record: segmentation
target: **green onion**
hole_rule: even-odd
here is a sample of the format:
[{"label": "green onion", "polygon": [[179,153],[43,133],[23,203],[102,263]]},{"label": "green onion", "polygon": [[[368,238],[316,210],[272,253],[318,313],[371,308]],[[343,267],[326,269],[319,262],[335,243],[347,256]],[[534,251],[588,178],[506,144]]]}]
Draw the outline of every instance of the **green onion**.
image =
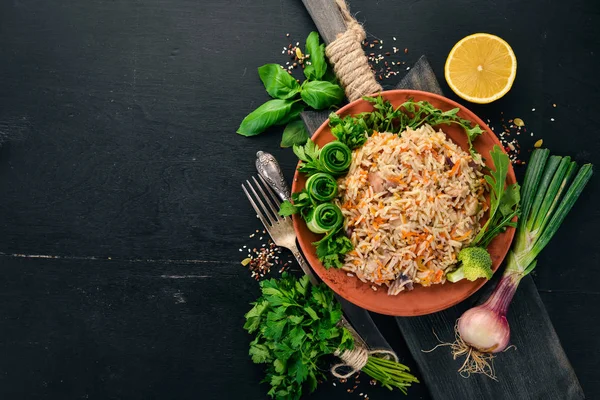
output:
[{"label": "green onion", "polygon": [[521,192],[521,213],[517,226],[515,242],[507,257],[507,266],[499,283],[485,303],[469,310],[462,315],[457,323],[458,341],[452,345],[454,356],[467,354],[467,358],[460,370],[461,373],[483,373],[494,378],[489,362],[495,353],[505,350],[509,342],[510,330],[506,317],[508,307],[522,278],[531,272],[537,265],[537,257],[550,241],[592,176],[592,164],[584,164],[573,178],[578,165],[568,157],[550,156],[547,149],[535,149],[530,159]]},{"label": "green onion", "polygon": [[337,194],[337,183],[334,177],[328,174],[324,173],[317,173],[312,175],[307,179],[305,187],[309,194],[315,201],[320,202],[326,202],[332,200]]},{"label": "green onion", "polygon": [[352,154],[350,148],[346,145],[338,141],[332,141],[321,148],[319,155],[319,161],[321,161],[325,169],[332,174],[337,175],[341,174],[347,171],[352,161]]},{"label": "green onion", "polygon": [[331,203],[323,203],[310,210],[305,220],[308,228],[313,232],[319,234],[332,231],[339,227],[343,222],[343,216],[339,207]]}]

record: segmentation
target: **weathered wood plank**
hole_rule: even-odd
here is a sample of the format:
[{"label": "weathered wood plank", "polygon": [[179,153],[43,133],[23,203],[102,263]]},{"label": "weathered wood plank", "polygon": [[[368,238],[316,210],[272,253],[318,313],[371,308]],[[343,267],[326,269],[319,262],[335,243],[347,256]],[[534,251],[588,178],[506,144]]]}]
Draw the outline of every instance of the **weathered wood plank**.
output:
[{"label": "weathered wood plank", "polygon": [[338,34],[345,32],[346,26],[341,14],[334,0],[303,0],[303,3],[309,13],[325,43],[329,44],[334,40]]}]

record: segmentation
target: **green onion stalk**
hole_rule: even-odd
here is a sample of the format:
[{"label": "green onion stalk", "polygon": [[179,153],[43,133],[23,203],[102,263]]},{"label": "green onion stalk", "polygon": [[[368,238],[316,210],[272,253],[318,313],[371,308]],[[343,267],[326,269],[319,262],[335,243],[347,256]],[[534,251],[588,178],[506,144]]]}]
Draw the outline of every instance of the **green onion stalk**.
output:
[{"label": "green onion stalk", "polygon": [[319,159],[323,164],[324,168],[333,175],[340,175],[347,171],[352,161],[352,153],[349,147],[340,141],[335,140],[324,145],[321,149],[319,155]]},{"label": "green onion stalk", "polygon": [[327,202],[332,200],[337,195],[338,191],[337,183],[334,177],[325,173],[317,173],[312,175],[307,179],[305,187],[311,198],[318,202]]},{"label": "green onion stalk", "polygon": [[496,353],[503,351],[507,348],[510,336],[510,329],[506,318],[507,310],[521,280],[536,267],[538,254],[546,247],[573,206],[591,177],[593,166],[587,163],[578,169],[577,165],[570,157],[550,156],[548,149],[536,149],[532,153],[521,190],[521,212],[516,231],[516,239],[507,257],[507,265],[500,281],[486,302],[465,312],[457,322],[457,340],[452,346],[454,357],[464,355],[468,356],[459,372],[467,374],[473,373],[482,373],[495,379],[493,370],[489,363]]},{"label": "green onion stalk", "polygon": [[343,216],[339,207],[331,203],[323,203],[310,210],[305,219],[306,224],[310,231],[319,234],[330,232],[335,230],[343,224]]}]

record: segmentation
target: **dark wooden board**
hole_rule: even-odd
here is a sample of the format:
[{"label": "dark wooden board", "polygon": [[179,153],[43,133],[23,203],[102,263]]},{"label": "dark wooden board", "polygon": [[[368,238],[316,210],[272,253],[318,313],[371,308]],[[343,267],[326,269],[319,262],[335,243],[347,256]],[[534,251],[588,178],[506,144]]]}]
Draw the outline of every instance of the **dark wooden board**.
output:
[{"label": "dark wooden board", "polygon": [[[255,152],[262,149],[276,155],[289,180],[297,160],[289,150],[279,148],[281,127],[247,140],[234,133],[244,115],[268,99],[255,70],[264,63],[289,61],[280,51],[292,40],[302,43],[309,32],[316,29],[301,1],[169,0],[121,1],[17,0],[0,2],[0,135],[19,138],[0,146],[0,314],[0,399],[182,399],[265,398],[265,385],[259,385],[262,368],[251,363],[247,354],[248,336],[241,330],[242,316],[259,289],[239,263],[249,234],[260,227],[238,186],[254,172]],[[536,137],[520,138],[525,149],[540,137],[554,151],[599,164],[600,146],[594,104],[599,104],[599,11],[597,2],[574,0],[566,4],[549,0],[478,2],[472,0],[413,2],[350,0],[349,5],[370,34],[409,52],[396,55],[409,66],[426,53],[446,94],[454,98],[443,82],[442,68],[449,49],[463,36],[480,30],[495,33],[511,42],[520,63],[514,90],[496,104],[470,107],[480,116],[497,122],[501,114],[523,118]],[[556,331],[589,399],[600,398],[597,353],[600,348],[600,323],[588,317],[597,313],[600,254],[596,242],[600,213],[595,201],[600,195],[597,175],[550,247],[542,255],[535,280]],[[381,329],[402,358],[415,368],[394,319],[373,315]],[[357,398],[342,387],[326,383],[311,398]],[[368,387],[362,389],[374,399],[397,399],[400,395]],[[406,399],[429,398],[424,384],[413,387]],[[160,275],[209,275],[211,279],[158,279]],[[385,88],[394,88],[403,73],[383,82]],[[175,291],[180,290],[187,303],[176,304]],[[35,255],[64,257],[49,260]]]}]

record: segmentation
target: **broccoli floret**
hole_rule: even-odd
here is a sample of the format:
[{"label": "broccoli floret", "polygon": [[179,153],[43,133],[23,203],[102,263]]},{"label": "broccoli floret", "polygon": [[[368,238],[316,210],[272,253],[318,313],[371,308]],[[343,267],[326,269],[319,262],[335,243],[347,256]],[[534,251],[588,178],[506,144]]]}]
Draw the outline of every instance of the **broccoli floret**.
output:
[{"label": "broccoli floret", "polygon": [[466,278],[468,281],[474,281],[479,278],[491,279],[493,272],[491,268],[492,262],[490,255],[485,248],[477,247],[468,247],[463,249],[459,252],[458,259],[461,263],[459,267],[446,275],[447,280],[451,282],[456,282]]}]

